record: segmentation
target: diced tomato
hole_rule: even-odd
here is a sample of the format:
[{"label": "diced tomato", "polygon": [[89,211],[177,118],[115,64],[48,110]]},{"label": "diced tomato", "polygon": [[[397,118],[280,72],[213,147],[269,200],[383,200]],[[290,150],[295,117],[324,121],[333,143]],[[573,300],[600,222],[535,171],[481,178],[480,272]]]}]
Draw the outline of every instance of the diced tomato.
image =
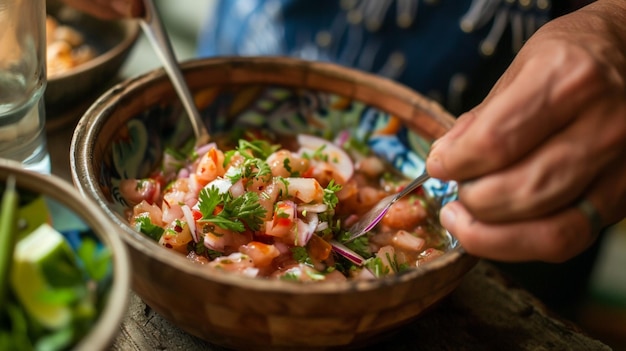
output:
[{"label": "diced tomato", "polygon": [[196,209],[192,210],[192,215],[194,219],[194,220],[198,221],[199,220],[203,217],[202,213],[198,210],[194,210]]},{"label": "diced tomato", "polygon": [[314,173],[314,167],[311,167],[304,172],[301,175],[302,178],[312,178]]}]

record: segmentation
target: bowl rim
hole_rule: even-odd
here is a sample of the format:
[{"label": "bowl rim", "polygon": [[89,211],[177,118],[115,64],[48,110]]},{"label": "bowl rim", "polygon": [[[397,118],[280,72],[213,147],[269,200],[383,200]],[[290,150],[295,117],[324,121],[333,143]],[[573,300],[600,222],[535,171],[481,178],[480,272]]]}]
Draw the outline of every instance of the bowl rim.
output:
[{"label": "bowl rim", "polygon": [[16,185],[20,188],[42,194],[62,204],[82,219],[111,250],[114,274],[111,286],[104,309],[89,332],[73,347],[78,350],[103,350],[112,344],[119,331],[119,327],[126,314],[129,302],[130,276],[130,260],[127,248],[121,238],[117,235],[111,221],[102,213],[94,202],[81,196],[70,183],[54,175],[46,175],[27,170],[15,161],[0,158],[0,179],[4,181],[12,174],[16,176]]},{"label": "bowl rim", "polygon": [[[241,275],[212,270],[190,262],[182,255],[173,255],[155,242],[132,228],[124,218],[110,208],[96,182],[98,178],[91,164],[93,151],[96,147],[93,143],[107,118],[120,103],[119,97],[149,88],[157,81],[169,79],[163,68],[158,68],[122,82],[112,87],[97,99],[82,116],[75,129],[70,146],[70,159],[72,179],[81,194],[95,201],[106,214],[124,233],[122,240],[140,252],[180,271],[198,278],[257,291],[304,295],[352,293],[382,289],[388,286],[406,283],[421,276],[432,274],[451,264],[462,261],[468,271],[479,259],[468,254],[460,244],[438,258],[419,267],[394,275],[372,280],[337,282],[319,282],[308,284],[294,284],[293,282],[245,277]],[[307,71],[325,74],[331,78],[363,85],[387,95],[392,91],[396,97],[420,110],[429,112],[446,128],[451,127],[456,120],[438,104],[426,98],[409,88],[389,79],[354,69],[327,62],[311,61],[288,57],[261,56],[263,57],[227,57],[197,58],[182,62],[180,66],[184,75],[196,69],[205,69],[212,65],[214,69],[251,66],[261,67],[292,66]],[[310,88],[317,91],[324,89]]]}]

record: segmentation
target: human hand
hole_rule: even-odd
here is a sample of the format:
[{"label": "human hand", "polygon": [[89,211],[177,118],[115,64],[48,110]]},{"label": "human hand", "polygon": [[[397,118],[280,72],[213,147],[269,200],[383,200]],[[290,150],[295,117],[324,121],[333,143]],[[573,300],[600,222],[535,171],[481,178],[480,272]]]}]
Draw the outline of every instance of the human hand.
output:
[{"label": "human hand", "polygon": [[79,10],[99,18],[111,20],[117,19],[141,17],[144,13],[144,6],[142,0],[61,0],[66,4]]},{"label": "human hand", "polygon": [[452,179],[459,182],[459,200],[446,205],[440,213],[441,222],[460,242],[469,253],[494,260],[563,262],[585,250],[595,239],[598,231],[577,205],[583,200],[590,202],[601,217],[601,226],[613,224],[626,216],[626,0],[602,0],[544,25],[527,43],[484,101],[478,106],[460,117],[454,127],[434,144],[427,161],[429,175],[445,180]]}]

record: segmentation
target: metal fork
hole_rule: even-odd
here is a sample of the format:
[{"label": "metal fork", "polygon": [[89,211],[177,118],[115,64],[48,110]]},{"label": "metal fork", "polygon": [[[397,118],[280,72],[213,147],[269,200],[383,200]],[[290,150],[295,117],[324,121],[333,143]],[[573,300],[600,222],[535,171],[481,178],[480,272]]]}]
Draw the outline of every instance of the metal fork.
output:
[{"label": "metal fork", "polygon": [[429,174],[425,171],[423,173],[412,181],[404,188],[400,192],[388,196],[379,201],[377,204],[366,213],[354,224],[349,229],[350,235],[347,241],[351,241],[365,234],[371,230],[377,225],[387,212],[389,209],[396,201],[410,193],[421,185],[430,178]]}]

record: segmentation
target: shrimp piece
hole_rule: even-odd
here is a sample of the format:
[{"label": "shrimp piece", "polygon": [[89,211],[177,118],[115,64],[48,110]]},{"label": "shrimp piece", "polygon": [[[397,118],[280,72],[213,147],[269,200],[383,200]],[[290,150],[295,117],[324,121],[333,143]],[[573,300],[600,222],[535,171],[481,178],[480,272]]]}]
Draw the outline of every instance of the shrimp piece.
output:
[{"label": "shrimp piece", "polygon": [[215,225],[209,222],[210,223],[204,223],[200,230],[200,232],[204,233],[204,245],[208,248],[212,250],[228,254],[238,251],[239,247],[252,241],[252,234],[248,232],[239,233],[228,230]]},{"label": "shrimp piece", "polygon": [[283,268],[276,271],[270,277],[285,280],[290,280],[303,282],[312,281],[317,281],[324,280],[325,276],[318,271],[311,267],[307,265],[302,264],[298,264],[293,266]]},{"label": "shrimp piece", "polygon": [[388,211],[381,221],[381,223],[394,229],[406,229],[411,230],[427,218],[427,211],[422,205],[420,201],[413,197],[409,197],[403,198],[397,201],[394,205],[390,207]]},{"label": "shrimp piece", "polygon": [[294,237],[295,239],[294,231],[297,230],[296,223],[297,214],[296,213],[297,205],[292,201],[287,200],[277,202],[275,208],[272,220],[265,222],[265,231],[267,235],[278,237]]},{"label": "shrimp piece", "polygon": [[356,170],[371,178],[378,178],[383,174],[385,170],[385,166],[383,162],[379,157],[373,156],[368,156],[358,161],[355,165]]},{"label": "shrimp piece", "polygon": [[354,214],[361,215],[374,206],[379,201],[387,195],[387,193],[379,189],[368,186],[362,186],[353,196],[345,198],[338,204],[336,209],[337,213],[348,214]]},{"label": "shrimp piece", "polygon": [[166,227],[164,232],[159,241],[159,244],[166,247],[178,252],[185,254],[187,254],[187,244],[192,241],[192,237],[189,228],[188,224],[184,221],[178,220],[174,220]]},{"label": "shrimp piece", "polygon": [[145,179],[124,179],[120,181],[119,190],[123,198],[129,205],[134,206],[145,200],[146,201],[151,204],[157,202],[160,192],[160,184],[153,179],[149,178]]},{"label": "shrimp piece", "polygon": [[376,257],[380,259],[383,265],[386,274],[390,274],[395,273],[394,267],[397,266],[396,261],[396,255],[395,250],[393,246],[384,246],[376,253]]},{"label": "shrimp piece", "polygon": [[54,41],[62,41],[66,42],[73,47],[76,47],[84,43],[84,38],[79,31],[69,26],[65,25],[58,25],[53,33]]},{"label": "shrimp piece", "polygon": [[196,179],[198,183],[204,186],[218,177],[224,175],[225,171],[223,166],[225,157],[222,151],[215,148],[211,148],[208,152],[201,157],[198,162],[195,173]]},{"label": "shrimp piece", "polygon": [[295,198],[299,200],[303,203],[323,203],[323,198],[324,190],[318,181],[314,178],[285,178],[287,184],[287,188],[288,196]]},{"label": "shrimp piece", "polygon": [[310,168],[310,161],[304,158],[300,157],[288,150],[283,149],[275,152],[267,158],[267,162],[270,167],[274,177],[281,177],[300,176]]},{"label": "shrimp piece", "polygon": [[259,194],[259,203],[266,211],[264,221],[270,221],[273,217],[274,209],[274,205],[281,196],[281,194],[287,194],[287,190],[286,186],[284,182],[274,180],[262,190]]},{"label": "shrimp piece", "polygon": [[135,226],[135,220],[140,217],[147,216],[152,224],[163,227],[164,223],[162,221],[162,211],[158,206],[154,204],[150,204],[145,200],[133,207],[133,213],[132,217],[131,226]]},{"label": "shrimp piece", "polygon": [[247,244],[243,245],[239,248],[239,252],[240,252],[250,257],[254,263],[255,266],[259,268],[264,268],[270,266],[274,258],[278,257],[280,254],[279,250],[273,245],[267,244],[262,243],[257,241],[252,241]]},{"label": "shrimp piece", "polygon": [[404,230],[399,230],[393,235],[392,240],[393,246],[399,249],[409,251],[417,252],[421,250],[425,244],[425,240],[408,232]]},{"label": "shrimp piece", "polygon": [[176,202],[182,204],[187,204],[191,208],[198,202],[197,195],[191,185],[189,178],[178,178],[168,186],[163,196],[164,200],[168,201],[170,203]]},{"label": "shrimp piece", "polygon": [[439,257],[443,255],[444,253],[445,252],[434,248],[430,248],[425,250],[419,255],[418,259],[415,264],[418,267]]},{"label": "shrimp piece", "polygon": [[226,256],[219,257],[212,261],[208,263],[208,266],[217,269],[232,273],[238,273],[242,274],[246,276],[255,277],[258,275],[258,268],[254,267],[253,261],[248,255],[238,252],[236,252]]}]

